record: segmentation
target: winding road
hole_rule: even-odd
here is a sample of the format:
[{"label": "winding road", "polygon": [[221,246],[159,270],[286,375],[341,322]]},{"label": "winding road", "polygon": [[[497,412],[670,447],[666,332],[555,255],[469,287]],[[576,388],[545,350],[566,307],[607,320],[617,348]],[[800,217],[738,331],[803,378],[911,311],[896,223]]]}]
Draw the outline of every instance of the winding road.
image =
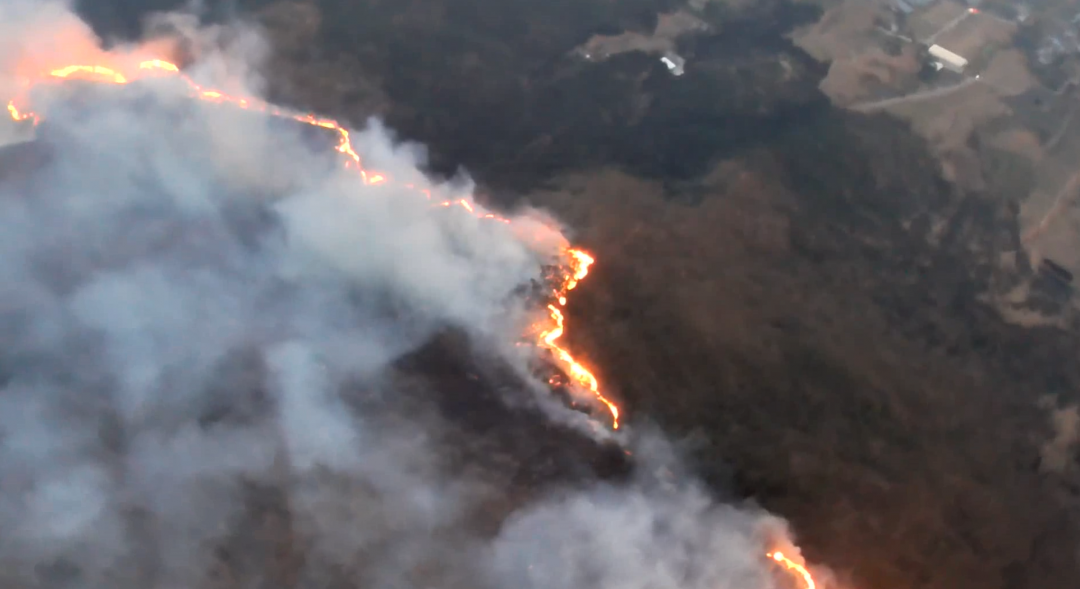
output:
[{"label": "winding road", "polygon": [[980,78],[970,77],[954,85],[922,91],[917,93],[849,106],[848,108],[860,112],[871,112],[910,102],[916,102],[944,97],[980,82]]}]

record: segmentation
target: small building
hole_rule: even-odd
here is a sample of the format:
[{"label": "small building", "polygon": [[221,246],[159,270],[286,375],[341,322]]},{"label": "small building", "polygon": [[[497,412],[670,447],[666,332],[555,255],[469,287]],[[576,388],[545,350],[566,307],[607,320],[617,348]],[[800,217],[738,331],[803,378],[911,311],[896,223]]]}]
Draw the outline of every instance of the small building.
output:
[{"label": "small building", "polygon": [[674,76],[680,76],[684,73],[685,59],[678,55],[672,52],[668,52],[661,58],[661,62],[665,65]]},{"label": "small building", "polygon": [[930,55],[934,58],[945,68],[958,73],[962,73],[968,64],[968,60],[961,56],[935,44],[930,46],[928,50]]}]

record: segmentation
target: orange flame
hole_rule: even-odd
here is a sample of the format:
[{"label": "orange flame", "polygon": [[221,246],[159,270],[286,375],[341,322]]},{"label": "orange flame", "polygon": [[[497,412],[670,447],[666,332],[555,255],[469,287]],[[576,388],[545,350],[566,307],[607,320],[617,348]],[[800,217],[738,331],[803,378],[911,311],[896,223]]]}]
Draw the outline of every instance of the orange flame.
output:
[{"label": "orange flame", "polygon": [[[234,97],[215,89],[205,89],[181,72],[177,65],[160,59],[150,59],[137,64],[137,72],[126,74],[116,69],[98,65],[71,65],[49,71],[48,77],[61,80],[76,79],[100,83],[126,84],[143,73],[162,74],[177,77],[187,85],[189,93],[193,98],[217,104],[229,104],[242,109],[251,110],[334,131],[339,136],[336,150],[346,157],[345,167],[357,170],[365,186],[389,182],[390,178],[384,174],[366,171],[361,164],[361,158],[352,145],[349,131],[332,119],[320,118],[313,114],[295,114],[254,99]],[[613,429],[619,429],[619,407],[602,394],[596,377],[557,342],[565,333],[565,318],[559,308],[566,305],[567,295],[587,274],[594,259],[582,250],[568,249],[563,252],[569,270],[562,283],[555,287],[553,293],[556,304],[548,305],[551,324],[539,334],[537,345],[551,351],[554,358],[577,385],[586,389],[611,413]],[[507,224],[511,221],[492,214],[474,210],[474,205],[464,198],[440,203],[444,207],[458,206],[479,218],[496,220]],[[30,120],[36,125],[41,121],[35,113],[18,109],[16,97],[10,101],[7,107],[12,119],[18,122]],[[431,192],[425,189],[418,191],[430,200]],[[25,85],[28,91],[33,84],[28,80]],[[407,188],[417,190],[414,186],[406,184]]]},{"label": "orange flame", "polygon": [[35,125],[38,123],[38,118],[34,113],[30,112],[24,113],[19,110],[15,103],[15,99],[8,101],[7,108],[12,119],[17,122],[33,119]]},{"label": "orange flame", "polygon": [[118,84],[125,84],[128,80],[124,75],[108,67],[92,65],[72,65],[66,67],[54,70],[50,72],[50,76],[57,78],[72,78],[76,77],[99,81],[110,82]]},{"label": "orange flame", "polygon": [[775,551],[766,555],[770,558],[783,567],[793,576],[801,579],[805,589],[816,589],[816,584],[810,572],[802,565],[792,560],[779,551]]},{"label": "orange flame", "polygon": [[541,332],[539,337],[541,345],[552,352],[553,356],[563,365],[564,369],[575,383],[590,392],[600,404],[604,405],[612,416],[612,428],[618,430],[620,413],[618,406],[604,395],[600,390],[598,379],[563,347],[559,346],[557,342],[565,333],[565,318],[558,306],[565,306],[568,293],[576,287],[588,274],[590,266],[595,262],[593,257],[581,250],[569,249],[567,253],[570,259],[570,273],[565,277],[564,281],[553,293],[557,304],[549,304],[548,309],[554,326]]},{"label": "orange flame", "polygon": [[175,73],[179,73],[179,67],[172,63],[159,59],[145,60],[139,64],[139,69],[150,70],[160,70]]}]

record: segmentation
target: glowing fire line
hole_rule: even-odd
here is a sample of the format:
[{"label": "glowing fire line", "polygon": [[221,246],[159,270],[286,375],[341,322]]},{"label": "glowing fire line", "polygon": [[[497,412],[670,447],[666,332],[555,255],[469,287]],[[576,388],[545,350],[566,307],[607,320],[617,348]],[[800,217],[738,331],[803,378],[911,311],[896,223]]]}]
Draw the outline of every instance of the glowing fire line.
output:
[{"label": "glowing fire line", "polygon": [[[337,151],[346,157],[345,167],[357,170],[364,185],[377,185],[390,181],[386,175],[365,170],[361,164],[361,158],[352,145],[349,131],[334,120],[309,114],[292,113],[257,100],[234,97],[217,90],[204,88],[180,71],[179,67],[167,61],[155,59],[139,62],[138,69],[140,74],[156,74],[176,77],[185,82],[193,98],[218,104],[226,104],[331,130],[338,134]],[[619,429],[619,407],[601,393],[598,380],[565,349],[556,342],[565,334],[565,317],[559,308],[566,305],[568,295],[587,274],[594,259],[582,250],[568,249],[563,252],[566,257],[569,268],[562,281],[553,291],[556,304],[548,305],[551,324],[541,331],[535,344],[549,350],[556,361],[573,381],[590,392],[600,404],[604,405],[612,416],[612,428]],[[123,85],[133,80],[132,76],[106,66],[77,64],[51,70],[45,79],[64,80],[75,79],[93,82]],[[8,101],[7,108],[12,119],[17,122],[30,120],[36,125],[42,119],[32,111],[18,108],[22,95]],[[466,198],[437,203],[444,207],[458,206],[477,217],[509,223],[511,221],[489,213],[479,214]],[[427,189],[418,191],[430,200],[432,195]],[[29,81],[25,84],[27,93],[33,84]],[[413,185],[405,184],[405,188],[416,189]]]},{"label": "glowing fire line", "polygon": [[804,585],[804,589],[816,589],[816,584],[810,572],[804,566],[797,563],[792,560],[779,551],[775,551],[766,555],[794,576],[800,577]]},{"label": "glowing fire line", "polygon": [[573,358],[574,357],[556,342],[565,334],[565,318],[558,306],[565,306],[568,293],[576,287],[587,275],[590,267],[594,262],[594,258],[580,250],[571,249],[566,252],[570,258],[570,273],[559,288],[554,293],[557,304],[549,304],[548,309],[554,326],[540,333],[540,341],[563,364],[568,374],[576,383],[592,393],[596,399],[606,407],[612,416],[614,429],[618,429],[620,412],[618,406],[601,393],[598,381],[592,373]]}]

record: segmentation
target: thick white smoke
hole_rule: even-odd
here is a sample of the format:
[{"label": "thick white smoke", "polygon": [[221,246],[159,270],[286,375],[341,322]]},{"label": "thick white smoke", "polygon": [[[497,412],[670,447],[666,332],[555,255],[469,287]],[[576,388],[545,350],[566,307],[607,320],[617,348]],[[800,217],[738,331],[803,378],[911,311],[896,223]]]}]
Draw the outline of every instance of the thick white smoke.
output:
[{"label": "thick white smoke", "polygon": [[[538,224],[526,218],[512,226],[437,207],[396,184],[364,187],[310,129],[191,100],[167,79],[118,88],[64,86],[34,98],[49,120],[40,130],[50,158],[26,183],[0,183],[0,586],[119,588],[231,586],[374,587],[435,586],[766,589],[775,581],[762,552],[784,529],[770,517],[712,503],[698,487],[664,489],[640,482],[567,493],[518,509],[494,537],[476,532],[469,521],[498,490],[479,480],[449,474],[430,438],[439,421],[426,414],[390,417],[357,409],[358,389],[382,382],[391,363],[451,326],[496,348],[519,334],[523,304],[517,288],[537,278],[557,239],[522,240],[519,227]],[[61,3],[0,0],[0,88],[15,88],[26,70],[104,54],[86,26]],[[202,43],[195,71],[208,78],[242,71],[244,80],[210,80],[250,88],[252,32],[226,36],[241,43],[215,54],[202,31],[186,16],[159,20]],[[354,142],[398,177],[422,182],[414,150],[394,146],[376,125]],[[260,501],[284,510],[275,516],[251,516]],[[433,187],[447,194],[462,187]]]}]

